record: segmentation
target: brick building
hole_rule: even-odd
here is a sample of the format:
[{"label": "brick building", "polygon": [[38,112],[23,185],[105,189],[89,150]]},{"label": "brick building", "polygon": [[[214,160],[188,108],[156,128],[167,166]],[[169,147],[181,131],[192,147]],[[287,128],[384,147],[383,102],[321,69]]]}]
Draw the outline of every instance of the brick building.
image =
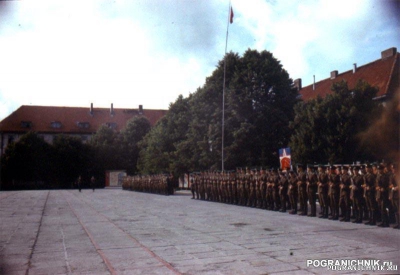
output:
[{"label": "brick building", "polygon": [[295,79],[295,85],[298,89],[302,99],[306,101],[317,97],[318,96],[324,97],[328,94],[332,93],[331,88],[333,83],[339,82],[343,80],[347,81],[348,85],[350,89],[354,88],[358,80],[363,80],[370,84],[370,85],[379,89],[378,93],[375,99],[380,101],[384,104],[390,100],[396,93],[400,93],[400,56],[396,48],[393,47],[381,52],[381,58],[370,63],[360,66],[353,64],[353,69],[342,73],[340,73],[336,70],[332,71],[329,78],[317,82],[302,88],[301,79]]},{"label": "brick building", "polygon": [[105,125],[117,131],[124,129],[127,121],[135,116],[144,115],[149,121],[152,126],[166,114],[167,110],[144,109],[140,104],[138,109],[122,109],[114,108],[112,103],[110,108],[94,108],[92,103],[90,108],[76,107],[29,106],[25,105],[22,106],[0,122],[0,154],[4,153],[5,149],[9,143],[16,141],[24,134],[30,131],[34,131],[46,141],[51,143],[56,135],[60,134],[64,134],[81,138],[83,142],[90,140],[91,136],[96,133],[100,126]]}]

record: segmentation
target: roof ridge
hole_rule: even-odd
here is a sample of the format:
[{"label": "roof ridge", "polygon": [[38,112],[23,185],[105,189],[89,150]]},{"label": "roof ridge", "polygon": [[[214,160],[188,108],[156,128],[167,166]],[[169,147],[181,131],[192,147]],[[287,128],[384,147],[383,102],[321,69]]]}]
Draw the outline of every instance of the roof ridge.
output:
[{"label": "roof ridge", "polygon": [[[384,61],[385,60],[381,58],[380,58],[371,62],[364,64],[360,66],[357,66],[357,70],[365,67],[371,65],[380,61]],[[386,59],[394,58],[393,66],[392,67],[391,72],[392,73],[394,68],[397,60],[397,55],[398,57],[399,53],[398,51],[395,56],[391,56],[384,59]],[[335,78],[335,79],[347,73],[354,71],[351,69],[338,73],[338,74]],[[327,77],[323,79],[316,82],[314,83],[316,84],[324,81],[331,80],[335,80],[330,77]],[[303,87],[302,89],[314,85],[313,83]],[[391,73],[391,78],[392,76],[393,75]]]},{"label": "roof ridge", "polygon": [[[87,109],[85,108],[90,109],[90,106],[86,107],[78,106],[56,106],[38,105],[21,105],[17,110],[22,107],[37,108],[67,108],[74,109],[72,108]],[[135,108],[121,107],[117,108],[113,107],[114,110],[137,110],[140,108]],[[145,111],[168,111],[168,109],[142,109]],[[108,110],[111,108],[109,107],[93,107],[93,109],[104,109]]]},{"label": "roof ridge", "polygon": [[385,93],[386,95],[388,90],[393,77],[393,73],[396,66],[396,63],[400,61],[398,61],[399,59],[399,53],[397,52],[395,56],[395,59],[392,66],[390,73],[389,79],[386,85],[385,89]]}]

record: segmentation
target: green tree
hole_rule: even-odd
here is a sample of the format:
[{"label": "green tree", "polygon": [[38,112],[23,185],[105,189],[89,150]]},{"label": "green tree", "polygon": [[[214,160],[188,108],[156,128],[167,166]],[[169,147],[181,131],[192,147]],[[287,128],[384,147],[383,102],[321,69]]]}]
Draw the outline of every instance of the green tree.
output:
[{"label": "green tree", "polygon": [[70,188],[77,179],[80,174],[85,181],[89,181],[90,174],[92,168],[93,152],[90,146],[82,143],[80,138],[63,135],[57,135],[53,141],[53,179],[52,183],[54,187],[63,188]]},{"label": "green tree", "polygon": [[289,122],[294,116],[293,107],[296,103],[297,91],[292,88],[292,81],[278,60],[268,51],[258,52],[254,50],[248,50],[240,60],[228,89],[227,105],[228,109],[227,132],[227,166],[232,168],[236,166],[249,165],[271,165],[275,166],[279,165],[278,149],[287,146],[290,136]]},{"label": "green tree", "polygon": [[332,88],[333,93],[327,96],[323,99],[319,98],[305,102],[300,102],[295,108],[295,117],[291,124],[293,131],[290,143],[292,150],[292,155],[295,162],[310,163],[316,162],[321,163],[329,162],[332,163],[350,163],[357,160],[361,161],[371,158],[371,151],[360,143],[359,134],[367,128],[371,119],[379,113],[380,109],[377,102],[372,100],[378,91],[363,81],[358,82],[354,89],[349,89],[346,82],[342,81],[334,84]]},{"label": "green tree", "polygon": [[279,62],[267,51],[259,52],[249,49],[242,57],[234,53],[229,53],[219,63],[212,75],[206,79],[205,84],[187,98],[179,97],[175,103],[171,105],[167,115],[146,137],[141,145],[140,166],[142,171],[147,172],[168,169],[173,170],[176,174],[193,170],[216,169],[221,169],[222,141],[222,114],[224,65],[226,61],[225,121],[224,141],[225,159],[225,169],[233,169],[237,166],[252,165],[278,165],[277,153],[279,148],[286,146],[289,140],[290,132],[288,125],[294,114],[293,109],[298,94],[296,90],[292,88],[292,81]]},{"label": "green tree", "polygon": [[52,165],[51,156],[52,151],[50,145],[46,142],[34,132],[30,132],[20,137],[18,141],[9,145],[6,150],[1,159],[1,176],[3,185],[1,189],[26,189],[47,188],[46,184],[50,178],[50,173]]},{"label": "green tree", "polygon": [[104,125],[98,129],[98,131],[92,137],[89,143],[93,151],[93,155],[92,168],[94,176],[98,179],[99,182],[104,182],[105,178],[105,170],[115,170],[124,169],[123,164],[121,148],[119,144],[122,140],[121,135],[112,129]]},{"label": "green tree", "polygon": [[178,144],[185,139],[188,127],[188,122],[190,118],[188,99],[183,98],[181,94],[173,104],[171,104],[168,112],[150,131],[139,145],[140,149],[139,168],[142,173],[150,173],[173,172],[177,174],[181,173],[183,171],[188,171],[187,164],[183,159],[179,159],[179,155],[176,153]]},{"label": "green tree", "polygon": [[122,142],[120,143],[121,149],[120,151],[122,155],[123,163],[124,168],[126,169],[128,174],[137,174],[137,165],[139,154],[139,148],[138,144],[151,129],[151,125],[149,121],[146,117],[142,116],[135,116],[127,122],[125,129],[121,132],[121,136]]}]

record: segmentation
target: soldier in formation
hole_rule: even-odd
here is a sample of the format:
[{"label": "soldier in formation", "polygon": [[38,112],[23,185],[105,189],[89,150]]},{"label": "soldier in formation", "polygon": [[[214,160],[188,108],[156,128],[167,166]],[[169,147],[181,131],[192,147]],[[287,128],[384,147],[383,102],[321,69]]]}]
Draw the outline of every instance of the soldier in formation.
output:
[{"label": "soldier in formation", "polygon": [[142,192],[152,193],[166,195],[173,195],[174,191],[173,187],[174,185],[174,177],[170,174],[158,174],[156,175],[145,175],[147,176],[140,175],[132,176],[128,176],[124,178],[122,186],[124,190],[128,190]]},{"label": "soldier in formation", "polygon": [[262,167],[258,169],[239,168],[234,171],[222,172],[212,171],[192,173],[190,179],[192,195],[192,199],[197,199],[251,207],[275,211],[285,212],[312,217],[317,217],[317,205],[319,204],[319,217],[344,222],[362,223],[365,219],[367,225],[378,225],[382,227],[388,227],[390,223],[394,223],[394,228],[399,228],[399,191],[394,164],[387,165],[332,165],[328,166],[320,165],[308,165],[304,172],[305,165],[297,165],[297,172],[293,170],[285,171],[274,169],[267,170]]}]

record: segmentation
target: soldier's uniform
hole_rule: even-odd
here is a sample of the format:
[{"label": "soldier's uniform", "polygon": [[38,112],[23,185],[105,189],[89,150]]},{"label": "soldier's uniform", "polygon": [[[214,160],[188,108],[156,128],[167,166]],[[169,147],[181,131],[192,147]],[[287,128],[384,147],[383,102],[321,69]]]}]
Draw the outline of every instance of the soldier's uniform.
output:
[{"label": "soldier's uniform", "polygon": [[245,175],[244,174],[243,185],[243,205],[246,206],[247,206],[248,202],[249,192],[249,187],[250,181],[249,177],[250,175],[247,169],[245,170],[247,171]]},{"label": "soldier's uniform", "polygon": [[317,175],[318,183],[318,197],[321,210],[321,214],[320,218],[328,218],[329,212],[329,208],[330,202],[329,204],[328,189],[329,189],[328,176],[325,170],[324,166],[320,165],[318,169],[318,177]]},{"label": "soldier's uniform", "polygon": [[192,196],[192,199],[195,199],[195,185],[194,176],[192,173],[190,176],[190,184]]},{"label": "soldier's uniform", "polygon": [[274,206],[273,210],[275,211],[279,211],[281,208],[281,202],[279,192],[280,178],[278,170],[274,170],[273,173],[273,196]]},{"label": "soldier's uniform", "polygon": [[230,179],[231,184],[232,188],[232,196],[231,200],[232,204],[237,204],[238,202],[238,192],[237,188],[236,173],[232,172]]},{"label": "soldier's uniform", "polygon": [[281,172],[280,176],[279,187],[279,193],[281,205],[281,209],[278,211],[282,212],[286,212],[287,208],[287,202],[288,194],[287,196],[288,190],[288,186],[289,184],[288,179],[286,173],[282,172]]},{"label": "soldier's uniform", "polygon": [[389,192],[389,199],[391,203],[393,212],[394,212],[395,216],[395,224],[393,228],[399,229],[400,227],[400,217],[399,198],[399,194],[398,181],[396,177],[397,177],[395,171],[395,167],[393,164],[388,168],[390,168],[389,181],[390,179]]},{"label": "soldier's uniform", "polygon": [[254,174],[254,171],[252,171],[249,177],[249,198],[247,206],[254,207],[255,207],[256,195],[256,182]]},{"label": "soldier's uniform", "polygon": [[349,222],[350,220],[351,209],[350,192],[351,181],[351,177],[348,172],[348,168],[347,166],[343,166],[342,168],[342,172],[340,186],[340,199],[339,203],[343,217],[340,221],[342,221]]},{"label": "soldier's uniform", "polygon": [[273,190],[274,184],[274,180],[273,169],[270,169],[267,179],[267,192],[266,196],[267,204],[267,209],[269,210],[273,210],[274,208]]},{"label": "soldier's uniform", "polygon": [[263,201],[261,187],[261,170],[263,169],[260,169],[260,174],[258,173],[256,173],[256,207],[261,209]]},{"label": "soldier's uniform", "polygon": [[337,170],[335,166],[331,166],[330,170],[329,179],[329,191],[331,210],[332,215],[333,216],[328,219],[338,220],[339,216],[339,208],[340,188],[340,177],[337,173]]},{"label": "soldier's uniform", "polygon": [[389,208],[389,188],[390,180],[388,176],[384,171],[385,167],[381,164],[379,167],[379,172],[376,179],[377,183],[376,184],[377,191],[376,193],[376,197],[381,215],[381,218],[382,222],[377,226],[384,227],[389,227],[389,218],[387,208]]},{"label": "soldier's uniform", "polygon": [[372,173],[372,166],[368,164],[367,168],[367,172],[365,176],[364,177],[364,198],[365,198],[369,214],[369,221],[364,224],[372,225],[376,225],[377,209],[377,204],[375,196],[376,190],[375,183],[376,185],[376,175]]},{"label": "soldier's uniform", "polygon": [[302,165],[299,165],[298,168],[298,177],[297,175],[298,183],[299,203],[300,207],[299,212],[300,210],[299,215],[307,215],[308,210],[307,199],[308,201],[307,194],[306,174],[303,170],[304,169]]},{"label": "soldier's uniform", "polygon": [[200,198],[201,200],[205,200],[205,176],[203,172],[200,178],[200,183],[199,181],[200,185],[199,191],[200,193]]},{"label": "soldier's uniform", "polygon": [[291,205],[292,210],[288,213],[293,214],[297,214],[297,210],[298,206],[297,207],[298,193],[298,188],[297,184],[298,180],[296,175],[294,171],[292,169],[289,173],[290,177],[289,176],[289,181],[288,194]]},{"label": "soldier's uniform", "polygon": [[264,169],[261,169],[260,182],[261,201],[261,207],[262,209],[266,209],[267,207],[267,202],[266,198],[267,192],[267,177],[265,173]]},{"label": "soldier's uniform", "polygon": [[309,201],[311,213],[307,216],[313,217],[316,217],[316,204],[318,184],[318,180],[317,176],[314,172],[314,167],[310,164],[307,169],[306,179],[307,187],[308,201]]},{"label": "soldier's uniform", "polygon": [[363,183],[363,179],[362,175],[359,174],[360,167],[359,166],[355,166],[353,170],[354,174],[352,178],[351,195],[351,199],[353,202],[353,212],[355,217],[355,221],[352,222],[356,223],[362,223],[363,218],[364,206],[363,189],[362,187]]}]

